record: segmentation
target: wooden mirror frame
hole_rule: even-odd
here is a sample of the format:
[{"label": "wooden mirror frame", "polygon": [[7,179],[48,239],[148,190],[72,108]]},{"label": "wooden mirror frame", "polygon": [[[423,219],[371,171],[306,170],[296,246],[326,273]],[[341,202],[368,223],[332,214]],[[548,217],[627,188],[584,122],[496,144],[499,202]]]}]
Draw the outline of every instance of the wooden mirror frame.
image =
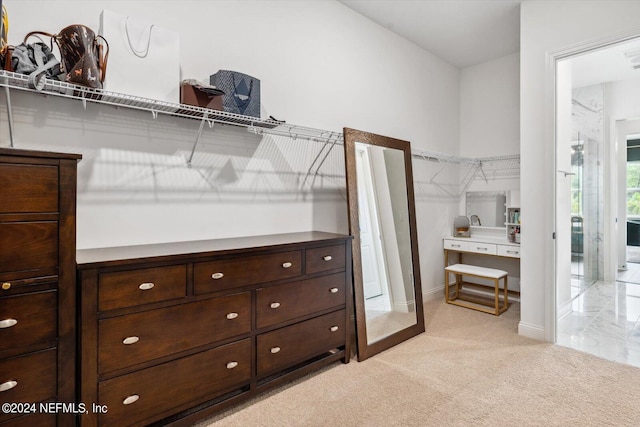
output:
[{"label": "wooden mirror frame", "polygon": [[[425,326],[420,274],[420,265],[418,251],[416,220],[410,142],[348,128],[344,128],[344,144],[350,233],[354,238],[352,250],[356,327],[356,337],[358,361],[362,361],[425,331]],[[401,150],[404,156],[405,178],[407,193],[413,275],[414,295],[416,307],[416,323],[408,328],[402,329],[378,341],[369,344],[367,340],[367,331],[363,282],[359,218],[358,196],[356,172],[356,155],[355,148],[356,142]]]}]

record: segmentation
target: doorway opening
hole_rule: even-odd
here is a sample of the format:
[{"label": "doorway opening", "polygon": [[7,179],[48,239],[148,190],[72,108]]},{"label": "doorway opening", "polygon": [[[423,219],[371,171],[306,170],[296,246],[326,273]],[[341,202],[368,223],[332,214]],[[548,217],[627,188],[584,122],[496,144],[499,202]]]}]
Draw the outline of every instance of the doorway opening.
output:
[{"label": "doorway opening", "polygon": [[[556,248],[556,343],[594,354],[607,359],[640,366],[640,119],[640,74],[640,38],[634,38],[565,56],[556,60]],[[636,141],[628,136],[634,133],[639,136]],[[638,275],[631,278],[636,266]]]}]

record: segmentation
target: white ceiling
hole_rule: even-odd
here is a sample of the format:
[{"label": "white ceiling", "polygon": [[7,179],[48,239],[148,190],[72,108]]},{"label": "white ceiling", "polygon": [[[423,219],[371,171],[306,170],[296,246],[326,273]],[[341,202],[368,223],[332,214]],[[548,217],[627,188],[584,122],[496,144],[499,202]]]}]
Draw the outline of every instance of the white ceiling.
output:
[{"label": "white ceiling", "polygon": [[[520,4],[523,0],[337,0],[346,6],[428,51],[458,68],[464,68],[515,53],[520,51]],[[572,59],[573,87],[579,87],[606,82],[640,78],[640,69],[635,70],[624,53],[634,49],[640,49],[640,41],[635,41],[589,53]],[[640,56],[638,61],[635,65],[640,65]]]},{"label": "white ceiling", "polygon": [[640,68],[634,70],[633,66],[640,66],[640,40],[635,40],[615,45],[579,56],[570,58],[572,74],[572,87],[584,87],[600,83],[636,79],[640,79]]},{"label": "white ceiling", "polygon": [[463,68],[518,52],[520,43],[520,0],[337,0],[348,7],[406,39],[411,41],[456,67]]}]

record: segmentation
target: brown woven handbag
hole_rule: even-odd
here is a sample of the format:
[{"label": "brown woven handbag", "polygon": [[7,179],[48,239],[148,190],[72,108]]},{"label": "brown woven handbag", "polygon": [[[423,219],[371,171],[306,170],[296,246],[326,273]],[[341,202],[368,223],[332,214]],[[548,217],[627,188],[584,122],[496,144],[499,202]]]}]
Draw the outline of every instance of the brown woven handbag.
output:
[{"label": "brown woven handbag", "polygon": [[25,36],[25,40],[33,35],[44,35],[55,41],[60,51],[63,69],[66,74],[65,81],[71,83],[94,88],[102,89],[106,73],[109,49],[107,41],[88,27],[79,23],[65,27],[57,35],[39,31],[31,32]]}]

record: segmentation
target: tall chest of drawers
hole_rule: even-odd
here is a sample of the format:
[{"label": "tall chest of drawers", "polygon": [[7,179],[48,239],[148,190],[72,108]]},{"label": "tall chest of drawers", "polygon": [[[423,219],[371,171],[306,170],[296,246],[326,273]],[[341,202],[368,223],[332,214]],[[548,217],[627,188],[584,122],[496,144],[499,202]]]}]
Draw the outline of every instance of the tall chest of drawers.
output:
[{"label": "tall chest of drawers", "polygon": [[76,298],[75,287],[75,239],[76,179],[78,155],[0,148],[0,403],[29,404],[29,407],[10,406],[0,413],[0,425],[22,426],[75,425],[74,415],[51,407],[52,414],[46,414],[40,407],[40,403],[48,404],[57,402],[72,405],[75,401],[75,364],[76,360],[75,319]]},{"label": "tall chest of drawers", "polygon": [[351,237],[319,232],[308,232],[266,236],[77,251],[81,305],[80,326],[80,401],[97,405],[79,419],[82,426],[110,425],[129,426],[160,424],[187,425],[275,386],[335,361],[349,362],[351,335]]}]

